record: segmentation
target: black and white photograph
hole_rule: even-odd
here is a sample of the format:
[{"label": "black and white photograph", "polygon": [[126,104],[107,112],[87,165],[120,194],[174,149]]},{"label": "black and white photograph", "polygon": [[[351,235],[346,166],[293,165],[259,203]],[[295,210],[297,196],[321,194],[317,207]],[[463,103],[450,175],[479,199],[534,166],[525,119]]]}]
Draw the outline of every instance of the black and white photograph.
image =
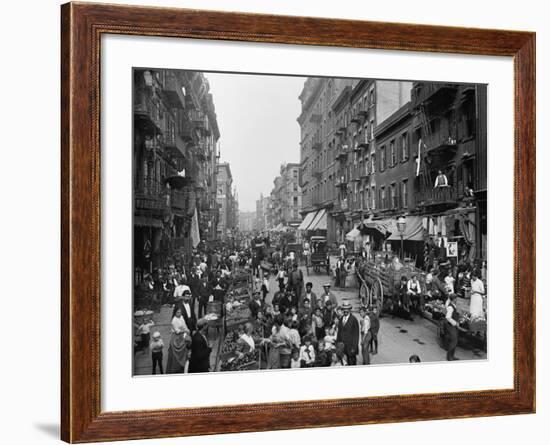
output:
[{"label": "black and white photograph", "polygon": [[417,367],[419,363],[487,360],[488,307],[487,262],[487,85],[402,79],[350,78],[177,70],[168,68],[134,67],[133,74],[133,276],[132,339],[134,376],[240,371],[254,371],[351,366],[400,365]]}]

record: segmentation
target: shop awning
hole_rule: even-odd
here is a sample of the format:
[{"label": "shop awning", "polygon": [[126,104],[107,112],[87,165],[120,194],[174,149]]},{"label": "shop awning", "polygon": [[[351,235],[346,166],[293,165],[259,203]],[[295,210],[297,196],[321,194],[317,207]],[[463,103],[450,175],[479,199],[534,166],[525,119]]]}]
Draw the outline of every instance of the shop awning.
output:
[{"label": "shop awning", "polygon": [[315,218],[309,227],[308,230],[327,230],[327,216],[326,211],[327,210],[323,209],[318,212],[318,213],[315,217]]},{"label": "shop awning", "polygon": [[[405,230],[403,234],[403,240],[418,241],[424,241],[424,230],[422,222],[422,217],[418,216],[407,216]],[[397,226],[396,220],[390,220],[390,226],[389,230],[391,234],[388,238],[389,241],[396,240],[401,240],[401,236]]]},{"label": "shop awning", "polygon": [[298,230],[307,230],[309,226],[310,226],[318,212],[314,211],[315,212],[309,212],[301,223],[298,228]]},{"label": "shop awning", "polygon": [[133,221],[134,225],[134,226],[143,227],[149,227],[162,228],[163,226],[162,221],[159,220],[154,218],[143,216],[135,216]]},{"label": "shop awning", "polygon": [[355,241],[361,234],[360,230],[356,227],[349,232],[345,235],[346,240],[351,241]]},{"label": "shop awning", "polygon": [[362,225],[357,228],[363,233],[377,234],[378,236],[383,235],[381,236],[386,237],[392,233],[390,229],[391,225],[391,220],[387,219],[379,220],[368,219],[363,221]]}]

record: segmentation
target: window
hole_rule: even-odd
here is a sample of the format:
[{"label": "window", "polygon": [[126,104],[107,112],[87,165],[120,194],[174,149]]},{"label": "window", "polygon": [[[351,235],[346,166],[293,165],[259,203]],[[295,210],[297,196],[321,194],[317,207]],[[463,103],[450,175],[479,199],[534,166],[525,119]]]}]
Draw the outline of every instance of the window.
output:
[{"label": "window", "polygon": [[475,135],[475,121],[476,117],[475,102],[473,98],[471,98],[463,105],[464,133],[463,131],[465,137],[470,137]]},{"label": "window", "polygon": [[298,171],[299,170],[295,169],[293,171],[293,176],[294,178],[298,178]]},{"label": "window", "polygon": [[368,209],[370,207],[371,203],[371,191],[368,187],[366,190],[365,203],[365,207]]},{"label": "window", "polygon": [[404,161],[408,159],[409,155],[408,134],[406,132],[401,135],[401,160]]},{"label": "window", "polygon": [[386,207],[386,192],[385,187],[381,187],[380,189],[379,206],[381,209],[385,209]]},{"label": "window", "polygon": [[380,149],[380,171],[381,171],[385,170],[387,161],[386,158],[386,147],[384,144]]},{"label": "window", "polygon": [[374,152],[371,156],[371,174],[374,174],[376,171],[376,155]]},{"label": "window", "polygon": [[391,167],[395,166],[397,162],[396,158],[395,141],[396,140],[391,140],[390,143],[390,165]]},{"label": "window", "polygon": [[376,188],[373,186],[371,190],[371,209],[376,209]]},{"label": "window", "polygon": [[406,208],[408,207],[408,180],[403,180],[401,184],[401,207],[405,209]]},{"label": "window", "polygon": [[398,206],[396,190],[396,186],[394,182],[392,185],[391,183],[389,194],[390,192],[390,208],[393,209],[397,208]]}]

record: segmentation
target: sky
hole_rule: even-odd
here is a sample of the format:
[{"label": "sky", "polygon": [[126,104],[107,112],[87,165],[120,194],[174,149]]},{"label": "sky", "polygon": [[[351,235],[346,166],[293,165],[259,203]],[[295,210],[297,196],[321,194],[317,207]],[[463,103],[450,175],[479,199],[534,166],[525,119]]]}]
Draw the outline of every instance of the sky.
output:
[{"label": "sky", "polygon": [[302,77],[216,73],[204,73],[209,82],[216,111],[220,135],[221,162],[229,162],[233,177],[233,183],[237,190],[240,211],[254,211],[256,202],[261,193],[268,196],[273,186],[273,181],[279,173],[280,164],[300,161],[300,128],[296,119],[300,115],[301,105],[298,97],[306,79]]}]

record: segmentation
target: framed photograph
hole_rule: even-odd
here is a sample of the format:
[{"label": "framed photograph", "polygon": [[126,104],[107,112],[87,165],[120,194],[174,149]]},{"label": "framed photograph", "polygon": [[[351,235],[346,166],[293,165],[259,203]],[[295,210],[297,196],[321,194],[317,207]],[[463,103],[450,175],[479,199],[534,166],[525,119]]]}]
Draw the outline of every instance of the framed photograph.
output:
[{"label": "framed photograph", "polygon": [[62,26],[62,299],[62,439],[70,443],[530,413],[535,412],[535,33],[116,5],[68,3],[61,8]]}]

